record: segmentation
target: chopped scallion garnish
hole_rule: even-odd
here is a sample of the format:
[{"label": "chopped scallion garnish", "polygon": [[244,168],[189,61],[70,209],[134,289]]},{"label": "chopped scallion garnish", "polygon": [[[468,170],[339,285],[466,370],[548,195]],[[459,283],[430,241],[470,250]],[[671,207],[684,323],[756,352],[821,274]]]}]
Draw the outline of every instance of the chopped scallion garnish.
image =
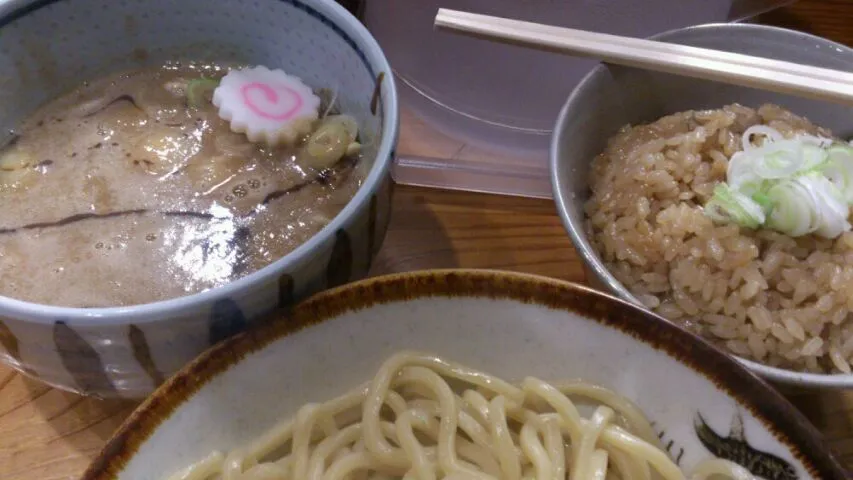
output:
[{"label": "chopped scallion garnish", "polygon": [[187,104],[193,108],[199,108],[207,101],[219,84],[220,81],[204,77],[203,77],[189,81],[186,88]]},{"label": "chopped scallion garnish", "polygon": [[[767,227],[795,237],[813,233],[826,238],[834,238],[851,229],[848,219],[850,207],[853,203],[853,146],[846,143],[834,143],[830,139],[808,135],[787,139],[778,131],[766,125],[752,126],[745,131],[742,140],[744,148],[729,160],[726,182],[717,185],[711,198],[705,206],[705,214],[719,223],[732,223],[748,228]],[[752,136],[764,136],[763,142],[753,142]]]}]

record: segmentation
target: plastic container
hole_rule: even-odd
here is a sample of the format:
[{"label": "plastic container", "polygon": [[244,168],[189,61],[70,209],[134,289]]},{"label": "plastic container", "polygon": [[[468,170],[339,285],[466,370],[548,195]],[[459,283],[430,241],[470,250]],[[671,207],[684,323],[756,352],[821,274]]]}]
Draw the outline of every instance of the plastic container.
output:
[{"label": "plastic container", "polygon": [[643,37],[669,30],[697,24],[740,20],[791,2],[783,0],[378,0],[361,0],[359,7],[364,21],[382,46],[394,69],[401,95],[403,125],[394,176],[397,183],[536,197],[551,197],[547,165],[547,153],[552,128],[558,111],[573,88],[599,61],[543,52],[437,31],[432,26],[438,8],[443,7],[607,33]]}]

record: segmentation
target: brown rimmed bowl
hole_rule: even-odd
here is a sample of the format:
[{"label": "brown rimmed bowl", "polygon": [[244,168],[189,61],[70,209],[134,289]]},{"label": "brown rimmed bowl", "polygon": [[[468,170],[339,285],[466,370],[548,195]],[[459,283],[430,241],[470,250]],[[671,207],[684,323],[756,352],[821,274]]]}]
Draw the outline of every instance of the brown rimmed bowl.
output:
[{"label": "brown rimmed bowl", "polygon": [[784,398],[739,363],[692,334],[633,305],[582,286],[532,275],[476,270],[436,270],[374,278],[318,294],[274,321],[246,331],[212,348],[164,384],[130,416],[84,474],[83,479],[161,479],[216,450],[227,450],[253,439],[305,403],[328,399],[372,378],[383,359],[402,349],[415,349],[434,353],[514,381],[530,374],[550,380],[581,378],[609,387],[634,400],[654,423],[674,459],[688,471],[697,461],[716,455],[739,461],[769,479],[837,479],[848,478],[811,424]]}]

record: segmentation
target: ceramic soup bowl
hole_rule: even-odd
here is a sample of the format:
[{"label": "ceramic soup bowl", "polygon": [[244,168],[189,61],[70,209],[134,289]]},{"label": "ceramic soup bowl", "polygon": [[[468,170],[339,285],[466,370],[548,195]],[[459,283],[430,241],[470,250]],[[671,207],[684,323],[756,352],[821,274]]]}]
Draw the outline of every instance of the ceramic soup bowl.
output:
[{"label": "ceramic soup bowl", "polygon": [[231,61],[282,68],[313,87],[337,89],[339,109],[355,116],[362,130],[372,137],[363,156],[370,162],[362,186],[340,213],[321,231],[291,253],[260,270],[224,286],[188,296],[155,303],[119,308],[63,308],[0,298],[0,360],[27,375],[66,390],[105,397],[144,397],[167,377],[211,345],[239,331],[273,309],[323,289],[364,277],[383,239],[388,224],[391,198],[390,166],[397,137],[397,99],[391,70],[382,52],[367,30],[341,6],[331,0],[15,0],[0,2],[0,128],[8,132],[33,109],[87,79],[168,60]]},{"label": "ceramic soup bowl", "polygon": [[323,402],[373,378],[381,362],[399,350],[412,349],[439,355],[514,382],[530,375],[550,381],[580,378],[608,387],[634,401],[650,419],[673,460],[687,471],[700,460],[715,456],[735,461],[768,480],[843,479],[846,473],[827,450],[813,426],[779,394],[737,362],[687,331],[628,303],[578,285],[529,275],[471,270],[429,271],[369,279],[317,295],[297,306],[289,316],[245,332],[209,350],[159,389],[133,413],[91,465],[82,479],[162,479],[217,450],[226,451],[242,445],[289,417],[305,402]]}]

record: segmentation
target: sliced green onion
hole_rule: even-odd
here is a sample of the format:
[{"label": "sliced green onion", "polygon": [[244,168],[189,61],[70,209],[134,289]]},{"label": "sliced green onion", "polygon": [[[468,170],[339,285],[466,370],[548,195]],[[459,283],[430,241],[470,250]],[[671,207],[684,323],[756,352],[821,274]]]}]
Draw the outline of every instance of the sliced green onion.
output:
[{"label": "sliced green onion", "polygon": [[209,97],[212,96],[213,91],[218,87],[220,81],[204,77],[191,80],[187,85],[186,92],[188,105],[193,108],[200,108],[204,103],[209,101]]},{"label": "sliced green onion", "polygon": [[836,156],[853,157],[853,145],[842,143],[837,143],[830,146],[827,150],[828,155],[832,158]]},{"label": "sliced green onion", "polygon": [[[811,234],[833,239],[852,228],[848,220],[850,207],[853,203],[853,144],[835,143],[830,139],[811,135],[801,135],[787,140],[779,131],[765,125],[749,127],[741,138],[744,149],[730,157],[727,172],[727,181],[718,185],[705,208],[706,215],[718,222],[733,223],[748,228],[767,227],[794,237]],[[753,144],[751,138],[755,135],[761,135],[765,138],[761,143]]]},{"label": "sliced green onion", "polygon": [[299,152],[298,156],[301,161],[317,169],[329,168],[351,151],[356,152],[358,147],[354,147],[358,134],[358,125],[356,120],[348,115],[333,115],[323,118],[315,131],[311,135]]},{"label": "sliced green onion", "polygon": [[837,144],[830,147],[827,151],[828,160],[823,172],[824,176],[840,191],[841,191],[848,205],[853,205],[853,147],[846,144]]},{"label": "sliced green onion", "polygon": [[759,205],[766,211],[772,210],[773,203],[769,196],[766,192],[762,191],[757,191],[750,196],[751,199]]},{"label": "sliced green onion", "polygon": [[801,147],[800,155],[802,156],[802,163],[800,172],[809,172],[818,170],[825,167],[830,157],[827,150],[819,146],[805,143]]},{"label": "sliced green onion", "polygon": [[776,179],[785,178],[802,170],[804,163],[804,159],[801,153],[800,144],[789,141],[780,141],[755,149],[750,152],[751,159],[754,163],[753,169],[756,175],[764,179]]},{"label": "sliced green onion", "polygon": [[758,183],[762,180],[754,171],[755,159],[745,152],[737,152],[730,158],[727,169],[727,178],[729,185],[736,189],[740,188],[742,185]]},{"label": "sliced green onion", "polygon": [[790,236],[797,237],[813,232],[817,228],[818,216],[814,208],[814,202],[811,195],[802,184],[794,180],[784,180],[771,187],[768,191],[768,195],[774,206],[773,210],[766,221],[768,227]]},{"label": "sliced green onion", "polygon": [[706,205],[705,208],[706,215],[716,221],[728,223],[734,223],[740,226],[748,228],[756,228],[765,222],[765,215],[761,206],[749,197],[736,190],[732,189],[724,183],[721,183],[716,186],[712,197]]},{"label": "sliced green onion", "polygon": [[834,238],[851,228],[848,221],[849,209],[840,191],[825,177],[817,173],[813,173],[777,183],[768,193],[774,204],[774,208],[768,219],[767,226],[793,237],[814,233],[825,238]]},{"label": "sliced green onion", "polygon": [[772,142],[779,141],[784,139],[783,135],[777,130],[766,125],[755,125],[746,129],[742,137],[742,147],[744,152],[748,152],[755,148],[759,148],[752,143],[752,135],[764,135],[766,138],[765,144],[768,141]]},{"label": "sliced green onion", "polygon": [[824,176],[816,173],[798,178],[797,180],[806,185],[816,200],[815,204],[819,217],[818,225],[814,233],[825,238],[835,238],[845,231],[851,230],[847,219],[849,215],[849,207],[842,192]]}]

